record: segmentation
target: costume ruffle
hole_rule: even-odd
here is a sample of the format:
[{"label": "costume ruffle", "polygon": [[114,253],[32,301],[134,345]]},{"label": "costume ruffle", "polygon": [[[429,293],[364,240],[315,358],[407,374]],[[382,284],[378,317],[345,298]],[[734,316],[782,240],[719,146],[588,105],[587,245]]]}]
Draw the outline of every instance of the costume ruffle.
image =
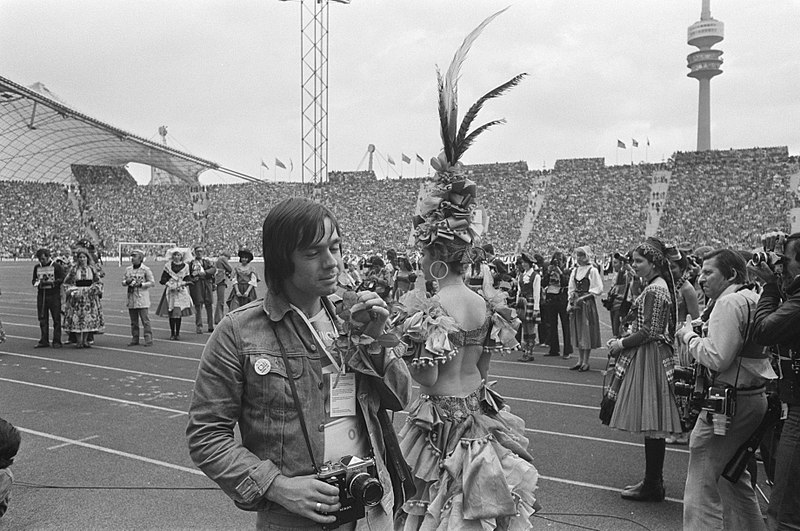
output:
[{"label": "costume ruffle", "polygon": [[406,359],[411,366],[431,366],[449,361],[456,355],[457,351],[448,338],[448,334],[459,330],[458,326],[454,319],[447,314],[441,304],[438,296],[427,297],[424,291],[415,289],[405,294],[401,299],[398,305],[400,312],[396,320],[400,323],[397,327],[396,332],[401,339],[401,343],[396,351],[397,355]]},{"label": "costume ruffle", "polygon": [[400,446],[414,473],[417,490],[416,495],[405,503],[395,528],[405,530],[526,530],[531,528],[530,517],[540,508],[534,495],[539,475],[527,450],[528,440],[524,435],[524,421],[511,413],[503,404],[502,398],[485,385],[465,398],[421,395],[411,408],[405,425],[400,432]]}]

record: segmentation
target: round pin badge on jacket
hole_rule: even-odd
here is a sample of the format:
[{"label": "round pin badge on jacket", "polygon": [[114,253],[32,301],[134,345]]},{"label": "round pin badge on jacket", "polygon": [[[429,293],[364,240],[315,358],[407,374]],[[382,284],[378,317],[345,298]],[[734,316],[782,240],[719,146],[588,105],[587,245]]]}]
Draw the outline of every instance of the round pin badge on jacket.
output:
[{"label": "round pin badge on jacket", "polygon": [[255,372],[260,375],[265,375],[269,373],[271,369],[271,362],[266,358],[260,358],[255,361],[254,366]]}]

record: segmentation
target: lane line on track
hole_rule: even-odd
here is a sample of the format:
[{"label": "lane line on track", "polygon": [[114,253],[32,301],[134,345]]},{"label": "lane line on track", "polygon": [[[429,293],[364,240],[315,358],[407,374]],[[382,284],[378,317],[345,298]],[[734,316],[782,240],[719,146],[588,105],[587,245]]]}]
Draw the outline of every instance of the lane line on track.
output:
[{"label": "lane line on track", "polygon": [[[144,350],[137,350],[99,345],[94,344],[91,349],[98,350],[108,350],[116,352],[133,353],[148,356],[181,360],[199,363],[199,358],[194,357],[180,356],[155,352],[151,352]],[[37,339],[32,337],[7,334],[7,338],[19,339],[24,340],[37,341]],[[68,350],[71,348],[65,343],[63,348]],[[156,341],[163,341],[161,340],[153,340]]]},{"label": "lane line on track", "polygon": [[4,354],[14,356],[30,359],[74,365],[85,367],[129,373],[144,376],[150,376],[162,379],[167,379],[185,382],[194,383],[194,379],[166,375],[113,367],[62,359],[43,357],[25,354],[4,351],[0,351],[0,354]]},{"label": "lane line on track", "polygon": [[[52,450],[59,449],[65,447],[74,445],[74,443],[70,442],[67,442],[56,445],[47,448],[47,450]],[[88,440],[94,439],[99,437],[99,435],[92,435],[92,436],[82,438],[77,441],[84,442]]]},{"label": "lane line on track", "polygon": [[79,391],[55,387],[46,385],[0,377],[0,381],[10,382],[9,383],[35,387],[49,390],[56,391],[109,401],[152,409],[177,414],[186,415],[186,412],[170,408],[121,399]]},{"label": "lane line on track", "polygon": [[[130,339],[131,336],[128,334],[120,334],[105,332],[95,335],[102,336],[114,337]],[[4,321],[4,325],[8,325],[21,326],[21,327],[39,329],[39,326],[30,324],[13,322],[8,322]],[[200,347],[204,347],[206,343],[197,343],[189,341],[183,341],[183,340],[179,343],[186,345],[190,345]],[[164,339],[154,338],[155,341],[168,342],[169,340]],[[37,340],[36,337],[32,339]]]},{"label": "lane line on track", "polygon": [[66,446],[75,445],[127,458],[192,474],[205,477],[205,475],[199,470],[186,467],[154,459],[139,455],[121,451],[73,439],[63,437],[22,427],[16,426],[21,432],[61,442]]},{"label": "lane line on track", "polygon": [[[539,479],[570,485],[596,489],[620,493],[624,489],[603,485],[560,478],[557,478],[549,476],[539,475]],[[676,503],[683,504],[683,499],[679,499],[670,497],[665,497],[665,501],[668,501]]]}]

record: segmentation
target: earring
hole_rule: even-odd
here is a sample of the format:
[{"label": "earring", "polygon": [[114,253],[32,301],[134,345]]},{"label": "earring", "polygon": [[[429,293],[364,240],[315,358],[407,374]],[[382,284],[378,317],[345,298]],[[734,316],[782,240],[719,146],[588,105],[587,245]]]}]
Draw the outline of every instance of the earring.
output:
[{"label": "earring", "polygon": [[[432,263],[429,269],[431,274],[436,281],[441,280],[446,277],[449,273],[449,268],[447,264],[441,260],[437,260]],[[437,275],[435,271],[440,272],[442,271],[442,268],[444,268],[444,272],[440,275]]]}]

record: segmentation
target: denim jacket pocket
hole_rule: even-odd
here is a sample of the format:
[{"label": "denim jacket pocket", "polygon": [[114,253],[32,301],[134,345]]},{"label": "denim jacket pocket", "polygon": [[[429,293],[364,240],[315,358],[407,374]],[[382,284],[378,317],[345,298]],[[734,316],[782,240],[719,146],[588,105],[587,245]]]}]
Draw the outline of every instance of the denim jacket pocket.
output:
[{"label": "denim jacket pocket", "polygon": [[248,398],[246,402],[248,411],[244,412],[256,418],[261,417],[272,418],[276,420],[283,418],[283,412],[289,409],[295,409],[288,378],[290,372],[296,382],[300,383],[300,379],[303,375],[305,370],[305,357],[297,354],[287,356],[289,362],[289,373],[281,355],[263,351],[245,352],[245,378],[247,382],[244,391]]},{"label": "denim jacket pocket", "polygon": [[[276,354],[265,351],[260,351],[256,352],[246,352],[247,362],[247,374],[253,377],[266,376],[279,376],[285,378],[289,377],[286,365],[281,354]],[[293,379],[298,380],[302,375],[304,371],[305,361],[306,356],[305,353],[287,353],[287,358]]]}]

